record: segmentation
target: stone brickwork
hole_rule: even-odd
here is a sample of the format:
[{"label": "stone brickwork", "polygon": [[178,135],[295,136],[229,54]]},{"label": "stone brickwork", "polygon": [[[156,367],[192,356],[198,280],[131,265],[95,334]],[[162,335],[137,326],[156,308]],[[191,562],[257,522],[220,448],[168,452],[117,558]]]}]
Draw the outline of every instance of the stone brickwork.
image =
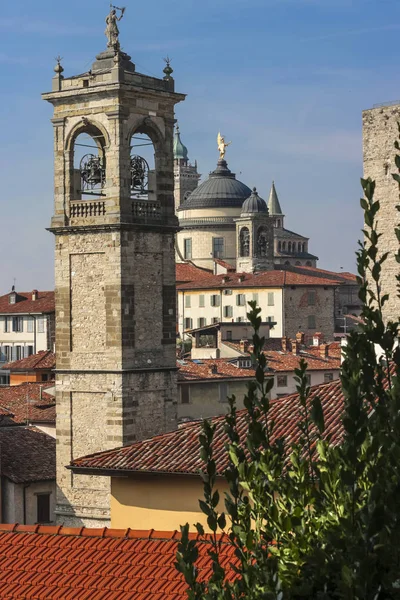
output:
[{"label": "stone brickwork", "polygon": [[396,207],[399,203],[399,197],[398,184],[392,179],[392,173],[397,172],[394,160],[396,151],[393,144],[398,138],[398,128],[397,124],[400,120],[400,105],[378,107],[363,112],[363,144],[364,178],[371,177],[376,183],[375,199],[380,201],[380,209],[378,217],[378,230],[381,235],[379,242],[380,253],[389,252],[389,256],[382,268],[381,285],[383,294],[389,294],[390,298],[383,308],[385,319],[397,319],[399,315],[399,301],[396,288],[397,284],[396,277],[399,273],[399,265],[396,261],[395,255],[399,248],[399,243],[396,237],[394,230],[400,220]]},{"label": "stone brickwork", "polygon": [[[332,286],[327,287],[319,286],[306,288],[298,286],[284,287],[284,311],[285,335],[291,338],[295,338],[297,332],[301,331],[305,333],[307,342],[311,342],[314,332],[322,332],[325,340],[330,341],[334,339],[335,288]],[[310,325],[314,319],[315,327],[310,327]]]},{"label": "stone brickwork", "polygon": [[[176,309],[174,239],[178,223],[174,209],[173,139],[174,105],[185,97],[175,93],[173,78],[157,79],[136,73],[134,66],[123,52],[113,58],[106,53],[98,56],[91,72],[81,77],[64,79],[59,74],[53,81],[53,91],[43,97],[54,105],[55,207],[50,230],[55,234],[56,310],[56,343],[57,361],[56,384],[57,421],[57,521],[73,526],[101,526],[109,524],[110,490],[108,479],[84,474],[74,475],[66,468],[73,457],[121,446],[177,427],[177,392],[175,350]],[[105,168],[105,183],[99,200],[82,197],[74,163],[74,143],[80,132],[92,135]],[[155,147],[154,193],[151,198],[138,201],[131,197],[130,150],[131,138],[134,133],[148,134]]]}]

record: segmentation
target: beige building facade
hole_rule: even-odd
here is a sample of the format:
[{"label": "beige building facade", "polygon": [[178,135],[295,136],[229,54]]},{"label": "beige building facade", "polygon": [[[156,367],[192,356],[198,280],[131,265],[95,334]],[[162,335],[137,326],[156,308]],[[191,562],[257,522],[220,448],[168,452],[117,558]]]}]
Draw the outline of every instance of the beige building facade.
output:
[{"label": "beige building facade", "polygon": [[[57,420],[57,522],[77,526],[96,526],[110,524],[110,485],[105,479],[77,477],[65,469],[71,458],[128,443],[176,427],[177,390],[175,357],[176,309],[174,238],[178,223],[175,215],[173,189],[173,145],[174,105],[185,97],[175,92],[170,67],[165,68],[165,78],[159,79],[139,74],[128,56],[117,46],[99,54],[90,71],[78,77],[63,78],[61,65],[57,64],[52,91],[42,96],[54,106],[55,193],[54,210],[50,231],[55,235],[56,304],[57,329],[56,334],[57,361],[56,382]],[[131,155],[131,139],[138,134],[148,135],[154,145],[155,161],[151,198],[136,194],[138,176],[136,157]],[[83,134],[90,137],[96,149],[76,163],[78,137]]]}]

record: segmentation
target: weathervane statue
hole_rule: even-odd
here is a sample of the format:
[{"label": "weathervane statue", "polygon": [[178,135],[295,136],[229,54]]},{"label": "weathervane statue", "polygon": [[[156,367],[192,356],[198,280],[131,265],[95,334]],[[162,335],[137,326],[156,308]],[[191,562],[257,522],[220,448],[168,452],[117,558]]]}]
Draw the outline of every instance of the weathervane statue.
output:
[{"label": "weathervane statue", "polygon": [[232,142],[225,143],[225,137],[221,135],[220,131],[217,138],[218,148],[220,155],[220,159],[225,159],[226,147],[230,145]]},{"label": "weathervane statue", "polygon": [[[110,12],[106,18],[106,27],[105,34],[108,40],[107,47],[118,51],[120,47],[119,40],[119,31],[117,23],[124,17],[125,7],[121,8],[114,6],[110,3]],[[120,16],[117,16],[117,11],[120,11]]]}]

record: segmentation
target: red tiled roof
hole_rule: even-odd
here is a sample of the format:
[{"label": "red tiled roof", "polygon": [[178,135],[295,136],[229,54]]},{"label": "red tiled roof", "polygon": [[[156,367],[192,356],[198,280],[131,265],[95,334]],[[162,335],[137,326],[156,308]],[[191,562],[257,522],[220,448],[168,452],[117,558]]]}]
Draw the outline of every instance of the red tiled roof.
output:
[{"label": "red tiled roof", "polygon": [[[176,363],[179,368],[178,375],[178,381],[183,381],[187,382],[199,380],[240,379],[254,379],[255,375],[255,370],[252,368],[240,368],[228,360],[222,359],[202,359],[200,363],[189,360],[185,361],[185,365],[180,362]],[[217,372],[213,373],[210,368],[215,365]]]},{"label": "red tiled roof", "polygon": [[[183,577],[175,568],[177,546],[181,535],[176,532],[166,532],[102,529],[12,525],[0,525],[0,598],[71,600],[185,600],[187,587]],[[209,536],[197,545],[200,554],[197,563],[200,581],[208,580],[212,574],[211,563],[208,553],[211,545]],[[234,555],[234,548],[226,536],[221,539],[221,563],[227,570],[227,579],[233,581],[237,576],[229,565],[238,562]]]},{"label": "red tiled roof", "polygon": [[229,263],[221,259],[215,258],[212,260],[217,264],[224,268],[229,272],[235,272],[235,268]]},{"label": "red tiled roof", "polygon": [[319,267],[303,266],[297,266],[285,265],[285,269],[299,273],[302,273],[306,275],[310,275],[318,277],[322,277],[330,279],[338,280],[347,283],[351,283],[357,286],[357,280],[356,275],[352,274],[353,273],[343,271],[339,272],[334,272],[318,268]]},{"label": "red tiled roof", "polygon": [[1,368],[13,371],[41,370],[47,370],[55,368],[55,354],[48,350],[46,351],[41,351],[36,354],[30,356],[14,362],[8,363]]},{"label": "red tiled roof", "polygon": [[212,270],[204,269],[197,267],[191,262],[185,263],[176,263],[176,280],[177,284],[187,282],[199,280],[212,275]]},{"label": "red tiled roof", "polygon": [[42,313],[51,313],[55,311],[55,299],[53,291],[39,291],[37,294],[37,298],[34,302],[32,299],[32,292],[21,292],[17,293],[17,301],[14,305],[9,303],[9,293],[0,297],[0,314],[20,314],[31,313],[35,314]]},{"label": "red tiled roof", "polygon": [[176,286],[178,290],[229,288],[273,287],[298,286],[339,286],[341,281],[312,275],[306,275],[299,273],[286,270],[276,270],[272,271],[262,271],[255,273],[241,273],[213,275]]},{"label": "red tiled roof", "polygon": [[0,467],[2,475],[6,477],[15,483],[24,483],[37,481],[52,480],[56,478],[56,440],[52,437],[34,427],[22,427],[4,428],[0,427],[0,437],[1,459]]},{"label": "red tiled roof", "polygon": [[265,351],[268,368],[272,369],[277,372],[282,371],[294,371],[294,369],[299,368],[300,359],[304,359],[307,363],[309,371],[322,370],[340,370],[341,361],[340,357],[331,355],[325,358],[320,357],[320,349],[317,347],[309,347],[300,351],[298,355],[296,355],[290,352],[283,353],[282,351]]},{"label": "red tiled roof", "polygon": [[[76,459],[71,462],[70,468],[79,472],[86,469],[100,474],[138,472],[184,474],[197,475],[203,466],[200,456],[199,440],[202,424],[195,422],[177,430],[126,446]],[[344,406],[344,399],[341,386],[341,380],[316,386],[312,389],[311,399],[318,395],[321,400],[324,411],[326,428],[325,435],[331,435],[332,443],[340,442],[344,432],[341,418]],[[298,442],[301,434],[298,425],[300,418],[300,407],[297,393],[271,401],[269,419],[275,422],[274,438],[284,437],[288,443]],[[226,417],[220,416],[210,420],[216,427],[214,442],[214,456],[217,467],[217,474],[223,475],[228,465],[225,445],[228,440],[224,427]],[[243,445],[247,430],[247,410],[242,410],[237,412],[238,418],[238,431]]]},{"label": "red tiled roof", "polygon": [[46,389],[54,386],[54,382],[48,382],[44,383],[24,383],[16,386],[0,387],[0,406],[10,411],[14,416],[15,423],[36,422],[42,422],[55,423],[56,416],[55,401],[54,397],[46,393]]}]

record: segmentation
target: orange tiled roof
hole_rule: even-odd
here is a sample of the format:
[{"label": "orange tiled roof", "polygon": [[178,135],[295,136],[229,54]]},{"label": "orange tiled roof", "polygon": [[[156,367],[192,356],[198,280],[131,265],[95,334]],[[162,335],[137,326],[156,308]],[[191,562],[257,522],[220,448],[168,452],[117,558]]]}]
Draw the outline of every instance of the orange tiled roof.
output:
[{"label": "orange tiled roof", "polygon": [[43,370],[55,369],[55,354],[48,350],[46,351],[41,351],[36,354],[30,356],[7,364],[1,368],[12,371]]},{"label": "orange tiled roof", "polygon": [[176,263],[176,280],[177,284],[187,282],[199,280],[212,275],[212,270],[204,269],[197,267],[191,262],[187,262],[185,263]]},{"label": "orange tiled roof", "polygon": [[48,382],[44,383],[24,383],[16,386],[0,387],[0,406],[10,411],[14,416],[15,423],[24,423],[28,420],[30,422],[42,422],[55,423],[56,416],[55,403],[55,398],[46,393],[46,389],[54,387],[54,382]]},{"label": "orange tiled roof", "polygon": [[[185,360],[183,365],[181,361],[176,364],[179,368],[178,375],[178,381],[183,381],[187,382],[199,380],[239,379],[254,379],[255,375],[255,368],[240,368],[228,360],[224,359],[202,359],[199,363],[192,360]],[[211,369],[214,364],[216,368],[216,374]]]},{"label": "orange tiled roof", "polygon": [[251,288],[297,286],[322,286],[335,287],[341,283],[339,279],[332,279],[309,274],[304,274],[287,270],[275,270],[273,271],[262,271],[254,273],[241,273],[213,275],[177,285],[177,290],[204,289],[214,289]]},{"label": "orange tiled roof", "polygon": [[18,427],[6,428],[0,427],[0,437],[1,459],[0,467],[2,475],[6,477],[15,483],[25,483],[37,481],[51,480],[55,480],[56,476],[56,440],[52,437],[34,427]]},{"label": "orange tiled roof", "polygon": [[290,352],[283,353],[282,351],[265,351],[268,367],[274,371],[278,372],[283,371],[292,371],[299,367],[300,360],[304,359],[307,363],[309,371],[321,370],[325,371],[330,370],[340,370],[341,360],[340,356],[334,355],[336,356],[329,355],[325,358],[320,356],[320,349],[317,347],[307,347],[296,355]]},{"label": "orange tiled roof", "polygon": [[285,265],[285,269],[309,275],[320,277],[324,277],[345,282],[350,283],[357,285],[357,280],[356,275],[349,272],[344,271],[338,272],[334,272],[327,270],[321,269],[317,267],[305,266],[297,266]]},{"label": "orange tiled roof", "polygon": [[[123,447],[86,456],[72,461],[70,466],[74,471],[81,472],[87,471],[114,475],[140,472],[166,474],[184,474],[197,475],[203,467],[199,450],[199,436],[201,432],[202,423],[194,422],[180,429]],[[326,427],[325,436],[330,435],[332,443],[338,443],[342,439],[344,432],[341,418],[344,406],[344,400],[340,380],[316,386],[312,389],[311,399],[318,394],[324,410]],[[284,437],[288,443],[297,442],[301,434],[298,425],[300,418],[300,408],[297,393],[271,401],[269,418],[275,423],[274,438]],[[224,427],[225,416],[211,418],[211,423],[216,426],[214,441],[214,457],[216,461],[218,475],[223,475],[228,465],[225,445],[228,440]],[[238,433],[244,445],[247,429],[247,411],[242,409],[238,413]]]},{"label": "orange tiled roof", "polygon": [[37,298],[34,302],[32,299],[32,292],[21,292],[17,293],[17,301],[14,305],[9,303],[9,293],[0,297],[0,314],[26,314],[30,313],[34,314],[47,313],[51,313],[55,311],[55,299],[53,291],[45,291],[41,292],[37,292]]},{"label": "orange tiled roof", "polygon": [[[101,529],[13,525],[0,525],[0,598],[70,600],[185,600],[187,587],[182,575],[175,568],[176,555],[180,534],[176,532],[167,532]],[[199,556],[197,563],[200,581],[209,579],[212,572],[208,551],[211,547],[208,535],[205,540],[198,544]],[[234,548],[225,535],[221,540],[222,565],[227,569],[227,578],[232,581],[236,576],[229,565],[238,561],[234,556]],[[191,535],[196,540],[198,535]]]}]

